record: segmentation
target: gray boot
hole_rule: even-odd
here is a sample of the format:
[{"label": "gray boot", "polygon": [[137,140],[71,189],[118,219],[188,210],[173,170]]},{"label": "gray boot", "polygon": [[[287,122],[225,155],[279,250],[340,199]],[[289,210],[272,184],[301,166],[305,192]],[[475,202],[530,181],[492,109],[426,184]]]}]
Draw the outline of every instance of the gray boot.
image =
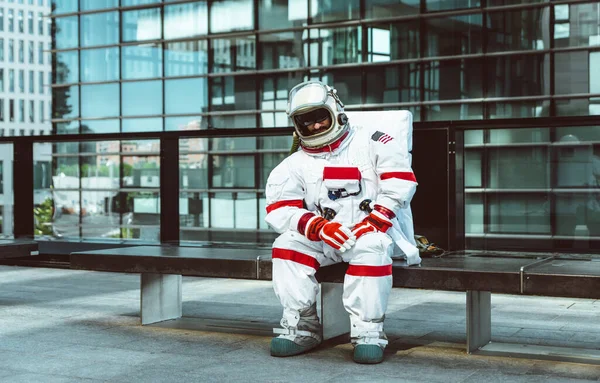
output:
[{"label": "gray boot", "polygon": [[270,349],[272,356],[283,357],[297,355],[308,351],[318,346],[322,340],[322,331],[316,309],[316,305],[314,304],[308,308],[298,311],[284,309],[283,317],[280,323],[283,328],[275,328],[274,333],[280,335],[272,339]]}]

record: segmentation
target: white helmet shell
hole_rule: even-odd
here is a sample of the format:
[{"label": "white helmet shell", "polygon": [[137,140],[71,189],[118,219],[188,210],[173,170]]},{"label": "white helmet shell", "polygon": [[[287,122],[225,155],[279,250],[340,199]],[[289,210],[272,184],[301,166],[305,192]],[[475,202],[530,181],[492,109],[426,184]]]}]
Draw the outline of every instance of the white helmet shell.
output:
[{"label": "white helmet shell", "polygon": [[[344,106],[338,97],[335,89],[321,82],[312,80],[304,82],[296,86],[290,91],[287,109],[287,114],[291,119],[303,147],[311,149],[318,149],[333,143],[345,134],[349,128],[348,120],[344,112]],[[330,113],[331,119],[331,125],[328,129],[316,134],[310,134],[305,126],[300,125],[294,117],[298,115],[304,114],[321,108],[325,109]]]}]

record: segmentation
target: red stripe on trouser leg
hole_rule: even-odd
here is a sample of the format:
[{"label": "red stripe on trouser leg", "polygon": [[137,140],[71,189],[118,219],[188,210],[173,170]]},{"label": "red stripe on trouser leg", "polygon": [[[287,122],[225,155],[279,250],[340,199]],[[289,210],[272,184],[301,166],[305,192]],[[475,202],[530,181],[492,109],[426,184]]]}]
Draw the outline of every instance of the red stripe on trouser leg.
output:
[{"label": "red stripe on trouser leg", "polygon": [[346,273],[347,275],[369,277],[379,277],[392,275],[392,265],[391,264],[387,265],[379,266],[355,265],[349,265]]},{"label": "red stripe on trouser leg", "polygon": [[314,268],[315,270],[319,269],[320,265],[316,259],[308,255],[291,250],[276,248],[272,249],[272,259],[278,259],[287,260],[307,266]]}]

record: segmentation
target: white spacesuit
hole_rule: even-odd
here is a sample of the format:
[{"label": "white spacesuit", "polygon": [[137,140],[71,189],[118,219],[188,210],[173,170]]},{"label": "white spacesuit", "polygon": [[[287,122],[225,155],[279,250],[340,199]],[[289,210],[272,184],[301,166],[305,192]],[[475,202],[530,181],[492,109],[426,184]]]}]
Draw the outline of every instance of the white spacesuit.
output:
[{"label": "white spacesuit", "polygon": [[355,127],[349,123],[335,89],[316,81],[308,81],[297,86],[290,92],[288,111],[300,140],[301,149],[284,160],[271,172],[266,185],[267,213],[266,222],[281,235],[274,241],[272,253],[274,289],[283,306],[282,329],[275,329],[277,336],[271,343],[271,354],[275,356],[287,356],[299,354],[317,346],[321,341],[320,327],[315,305],[318,285],[314,275],[319,267],[344,261],[349,263],[344,282],[343,304],[350,316],[352,342],[354,346],[354,361],[361,363],[377,363],[382,361],[387,340],[383,331],[383,323],[392,282],[392,265],[393,240],[386,232],[399,224],[398,211],[408,206],[416,190],[417,183],[411,168],[409,153],[391,136],[377,129],[377,120],[371,126]]}]

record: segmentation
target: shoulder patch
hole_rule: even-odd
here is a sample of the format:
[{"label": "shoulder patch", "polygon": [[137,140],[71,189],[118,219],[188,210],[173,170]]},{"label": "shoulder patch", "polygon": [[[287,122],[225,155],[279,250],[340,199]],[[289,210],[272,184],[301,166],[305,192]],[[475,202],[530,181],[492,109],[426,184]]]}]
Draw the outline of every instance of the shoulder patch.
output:
[{"label": "shoulder patch", "polygon": [[384,143],[384,144],[394,139],[389,135],[379,131],[376,131],[371,137],[372,140],[374,141],[378,141]]}]

